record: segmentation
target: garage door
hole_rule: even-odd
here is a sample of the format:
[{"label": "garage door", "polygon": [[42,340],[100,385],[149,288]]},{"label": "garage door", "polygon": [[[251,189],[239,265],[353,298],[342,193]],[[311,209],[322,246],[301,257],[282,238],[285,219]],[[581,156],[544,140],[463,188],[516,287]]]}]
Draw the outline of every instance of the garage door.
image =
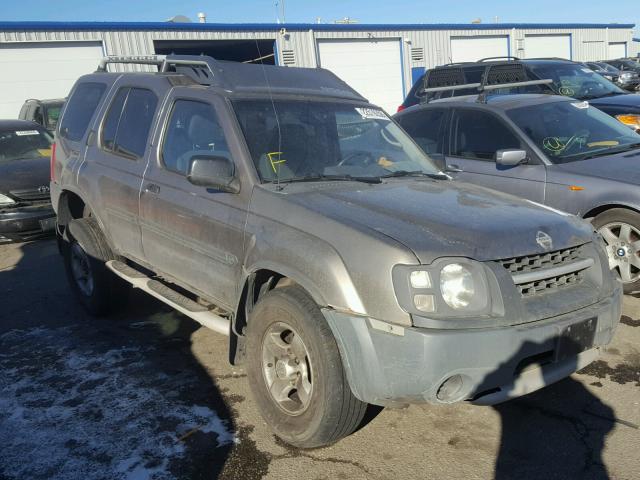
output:
[{"label": "garage door", "polygon": [[583,58],[585,58],[589,61],[596,61],[603,60],[608,58],[606,48],[606,41],[583,41]]},{"label": "garage door", "polygon": [[45,99],[66,97],[77,77],[96,70],[99,60],[103,55],[102,42],[50,42],[41,43],[0,44],[0,118],[16,118],[24,101],[29,98]]},{"label": "garage door", "polygon": [[450,43],[451,47],[451,55],[450,62],[473,62],[483,58],[492,57],[504,57],[509,55],[509,36],[483,36],[481,37],[451,37]]},{"label": "garage door", "polygon": [[330,70],[370,101],[380,106],[390,113],[394,113],[404,99],[403,79],[400,40],[396,39],[382,40],[318,40],[318,47],[320,62],[322,67]]},{"label": "garage door", "polygon": [[609,53],[608,58],[611,59],[625,58],[627,55],[627,46],[626,42],[610,42],[609,45]]},{"label": "garage door", "polygon": [[525,44],[524,46],[526,58],[537,58],[558,57],[567,59],[571,59],[571,35],[525,35]]}]

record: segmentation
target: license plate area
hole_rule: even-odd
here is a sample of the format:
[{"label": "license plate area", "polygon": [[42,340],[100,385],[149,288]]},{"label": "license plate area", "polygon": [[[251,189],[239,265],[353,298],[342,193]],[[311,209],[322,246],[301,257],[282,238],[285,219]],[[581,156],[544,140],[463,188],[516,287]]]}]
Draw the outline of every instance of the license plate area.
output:
[{"label": "license plate area", "polygon": [[558,341],[557,356],[558,362],[575,356],[580,353],[593,347],[595,339],[597,320],[596,318],[591,318],[565,327],[560,336]]},{"label": "license plate area", "polygon": [[53,217],[42,220],[39,221],[41,230],[44,232],[50,231],[54,229],[56,224],[56,217]]}]

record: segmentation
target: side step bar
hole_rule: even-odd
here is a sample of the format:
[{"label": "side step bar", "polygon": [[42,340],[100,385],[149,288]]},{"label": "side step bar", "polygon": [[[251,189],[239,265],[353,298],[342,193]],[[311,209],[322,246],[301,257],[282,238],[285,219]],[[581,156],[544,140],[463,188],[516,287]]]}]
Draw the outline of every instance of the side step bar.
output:
[{"label": "side step bar", "polygon": [[129,283],[135,288],[139,288],[149,294],[183,314],[191,318],[202,325],[216,332],[228,336],[230,333],[230,321],[222,317],[211,312],[204,307],[158,281],[150,278],[139,271],[119,261],[112,260],[106,262],[106,266],[117,275]]}]

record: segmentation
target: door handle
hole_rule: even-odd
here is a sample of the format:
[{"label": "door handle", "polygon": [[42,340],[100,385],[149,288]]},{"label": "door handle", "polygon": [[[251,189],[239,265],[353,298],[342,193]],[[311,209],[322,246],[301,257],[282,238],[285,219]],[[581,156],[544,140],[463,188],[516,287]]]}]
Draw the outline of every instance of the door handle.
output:
[{"label": "door handle", "polygon": [[445,169],[445,172],[454,173],[458,173],[463,172],[463,169],[458,166],[459,165],[452,164],[451,165],[447,165]]},{"label": "door handle", "polygon": [[160,188],[158,185],[154,184],[149,184],[145,187],[144,192],[146,193],[150,193],[157,194],[160,192]]}]

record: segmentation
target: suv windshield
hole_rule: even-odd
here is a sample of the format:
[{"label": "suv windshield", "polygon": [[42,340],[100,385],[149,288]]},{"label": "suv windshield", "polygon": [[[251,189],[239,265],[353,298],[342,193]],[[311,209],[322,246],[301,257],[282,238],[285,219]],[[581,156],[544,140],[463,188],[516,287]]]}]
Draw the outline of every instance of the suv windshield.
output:
[{"label": "suv windshield", "polygon": [[615,85],[598,74],[583,66],[576,64],[569,64],[555,63],[553,64],[532,64],[527,66],[535,76],[541,79],[549,79],[553,80],[553,87],[556,92],[562,95],[582,100],[593,99],[609,95],[622,94],[627,93]]},{"label": "suv windshield", "polygon": [[548,157],[553,163],[563,163],[640,148],[640,136],[612,117],[584,102],[561,101],[518,108],[508,111],[507,114],[512,120]]},{"label": "suv windshield", "polygon": [[0,130],[0,163],[4,163],[15,160],[28,159],[47,157],[51,156],[51,147],[52,139],[49,133],[35,128],[31,129],[25,128],[23,129],[4,129]]},{"label": "suv windshield", "polygon": [[234,108],[256,168],[263,181],[291,181],[315,178],[373,178],[410,173],[436,175],[439,171],[430,160],[396,124],[379,108],[368,105],[357,105],[316,101],[240,100],[234,102]]}]

